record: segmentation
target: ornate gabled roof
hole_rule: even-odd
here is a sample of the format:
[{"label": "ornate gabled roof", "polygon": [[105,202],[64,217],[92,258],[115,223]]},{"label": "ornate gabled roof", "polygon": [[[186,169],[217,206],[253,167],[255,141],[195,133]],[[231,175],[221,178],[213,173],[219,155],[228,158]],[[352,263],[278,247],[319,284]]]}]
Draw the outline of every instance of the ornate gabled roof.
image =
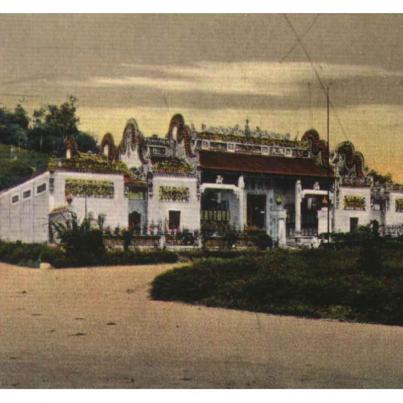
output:
[{"label": "ornate gabled roof", "polygon": [[333,172],[326,168],[318,164],[312,159],[304,159],[277,157],[258,155],[239,154],[209,151],[200,151],[200,165],[202,169],[209,170],[217,170],[244,173],[272,174],[275,175],[298,176],[323,177],[333,177]]}]

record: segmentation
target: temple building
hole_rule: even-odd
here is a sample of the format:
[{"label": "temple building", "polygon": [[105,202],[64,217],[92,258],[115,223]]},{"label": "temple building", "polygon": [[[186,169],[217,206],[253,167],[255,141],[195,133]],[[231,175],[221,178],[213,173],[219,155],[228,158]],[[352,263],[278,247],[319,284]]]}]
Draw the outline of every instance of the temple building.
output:
[{"label": "temple building", "polygon": [[65,158],[51,160],[47,170],[12,188],[0,192],[0,239],[36,242],[52,241],[51,222],[65,220],[73,213],[80,219],[91,217],[105,228],[129,228],[139,234],[169,234],[186,231],[195,233],[206,232],[219,235],[229,229],[241,231],[263,230],[267,232],[279,246],[294,245],[313,245],[320,235],[333,231],[350,232],[377,219],[384,234],[399,235],[403,230],[403,187],[396,185],[382,185],[375,183],[367,173],[363,155],[349,142],[344,142],[329,154],[328,145],[314,129],[309,130],[299,139],[249,127],[249,121],[242,128],[238,126],[227,128],[202,126],[200,130],[186,124],[183,115],[172,116],[166,136],[144,136],[134,118],[127,121],[120,144],[116,144],[113,135],[108,133],[102,138],[99,155],[79,153],[73,141],[67,141]]}]

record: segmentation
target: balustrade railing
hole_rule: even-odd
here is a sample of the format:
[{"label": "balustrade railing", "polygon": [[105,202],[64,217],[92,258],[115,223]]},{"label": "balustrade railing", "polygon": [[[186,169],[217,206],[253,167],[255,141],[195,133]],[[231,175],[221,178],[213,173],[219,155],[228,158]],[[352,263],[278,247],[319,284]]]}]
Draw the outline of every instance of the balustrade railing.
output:
[{"label": "balustrade railing", "polygon": [[204,221],[226,222],[230,221],[230,211],[228,210],[202,210],[201,213],[201,220]]}]

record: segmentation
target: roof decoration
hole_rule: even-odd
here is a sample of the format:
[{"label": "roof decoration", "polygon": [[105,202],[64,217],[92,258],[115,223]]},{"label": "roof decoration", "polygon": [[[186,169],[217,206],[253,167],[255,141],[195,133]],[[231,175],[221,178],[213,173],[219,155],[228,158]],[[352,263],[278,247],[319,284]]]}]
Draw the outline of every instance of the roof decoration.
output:
[{"label": "roof decoration", "polygon": [[200,133],[197,133],[197,137],[201,139],[222,141],[227,142],[241,143],[272,146],[293,147],[304,148],[308,148],[306,143],[302,141],[288,139],[286,135],[283,138],[279,137],[265,137],[247,136],[243,134],[223,132],[222,131],[214,132],[208,131],[204,131]]},{"label": "roof decoration", "polygon": [[119,153],[124,154],[129,151],[133,151],[137,150],[139,158],[143,164],[146,164],[147,162],[144,156],[144,145],[145,145],[143,132],[142,134],[137,123],[135,119],[132,118],[128,120],[124,129],[122,139],[119,145]]},{"label": "roof decoration", "polygon": [[110,173],[119,173],[131,175],[131,173],[123,162],[119,161],[111,161],[105,156],[100,154],[78,153],[69,159],[61,159],[51,158],[48,163],[48,167],[50,171],[59,170],[65,170],[81,172]]},{"label": "roof decoration", "polygon": [[184,150],[185,148],[185,153],[186,157],[194,157],[191,147],[191,132],[189,128],[185,123],[183,116],[180,114],[175,114],[171,119],[167,135],[167,137],[170,143],[174,143],[174,145],[179,144],[183,144]]},{"label": "roof decoration", "polygon": [[290,140],[290,134],[281,134],[274,132],[270,132],[262,129],[258,126],[254,129],[249,126],[249,120],[246,120],[246,123],[243,129],[238,125],[228,127],[218,126],[207,126],[204,124],[202,124],[201,133],[207,133],[211,135],[228,136],[234,136],[237,138],[241,137],[250,140],[256,139],[257,141],[262,140]]},{"label": "roof decoration", "polygon": [[118,150],[115,144],[113,135],[112,134],[108,132],[103,137],[101,143],[101,150],[104,155],[110,160],[114,160],[118,159],[119,155],[118,154]]},{"label": "roof decoration", "polygon": [[152,171],[155,173],[164,174],[186,176],[195,174],[195,168],[184,160],[179,158],[172,157],[170,158],[162,159],[155,162],[152,167]]},{"label": "roof decoration", "polygon": [[329,156],[328,145],[326,141],[321,139],[318,132],[314,129],[311,129],[304,133],[301,141],[308,143],[311,149],[312,153],[316,156],[320,158],[320,161],[323,167],[329,168]]},{"label": "roof decoration", "polygon": [[365,176],[364,169],[364,157],[362,153],[355,150],[354,146],[350,141],[346,141],[341,143],[337,146],[333,160],[338,172],[342,176],[351,176],[361,178]]},{"label": "roof decoration", "polygon": [[68,137],[65,141],[66,152],[66,156],[67,158],[71,158],[77,155],[78,153],[78,149],[77,144],[73,137]]}]

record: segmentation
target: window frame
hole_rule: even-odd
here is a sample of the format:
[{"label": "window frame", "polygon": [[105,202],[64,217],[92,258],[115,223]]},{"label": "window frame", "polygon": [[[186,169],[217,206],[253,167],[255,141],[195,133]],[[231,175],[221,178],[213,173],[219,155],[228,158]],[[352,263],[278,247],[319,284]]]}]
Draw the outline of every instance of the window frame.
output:
[{"label": "window frame", "polygon": [[[22,191],[22,200],[25,201],[23,200],[28,200],[32,198],[32,189],[26,189]],[[29,195],[27,196],[24,195],[28,192],[29,192]]]},{"label": "window frame", "polygon": [[[13,205],[18,204],[20,201],[20,193],[15,193],[10,196],[10,204]],[[16,197],[17,197],[17,200],[16,201],[12,200]]]},{"label": "window frame", "polygon": [[[35,190],[35,194],[38,195],[39,195],[47,191],[48,187],[47,189],[47,183],[45,182],[41,183],[40,185],[36,185]],[[44,186],[44,190],[39,191],[40,186],[41,187]]]}]

